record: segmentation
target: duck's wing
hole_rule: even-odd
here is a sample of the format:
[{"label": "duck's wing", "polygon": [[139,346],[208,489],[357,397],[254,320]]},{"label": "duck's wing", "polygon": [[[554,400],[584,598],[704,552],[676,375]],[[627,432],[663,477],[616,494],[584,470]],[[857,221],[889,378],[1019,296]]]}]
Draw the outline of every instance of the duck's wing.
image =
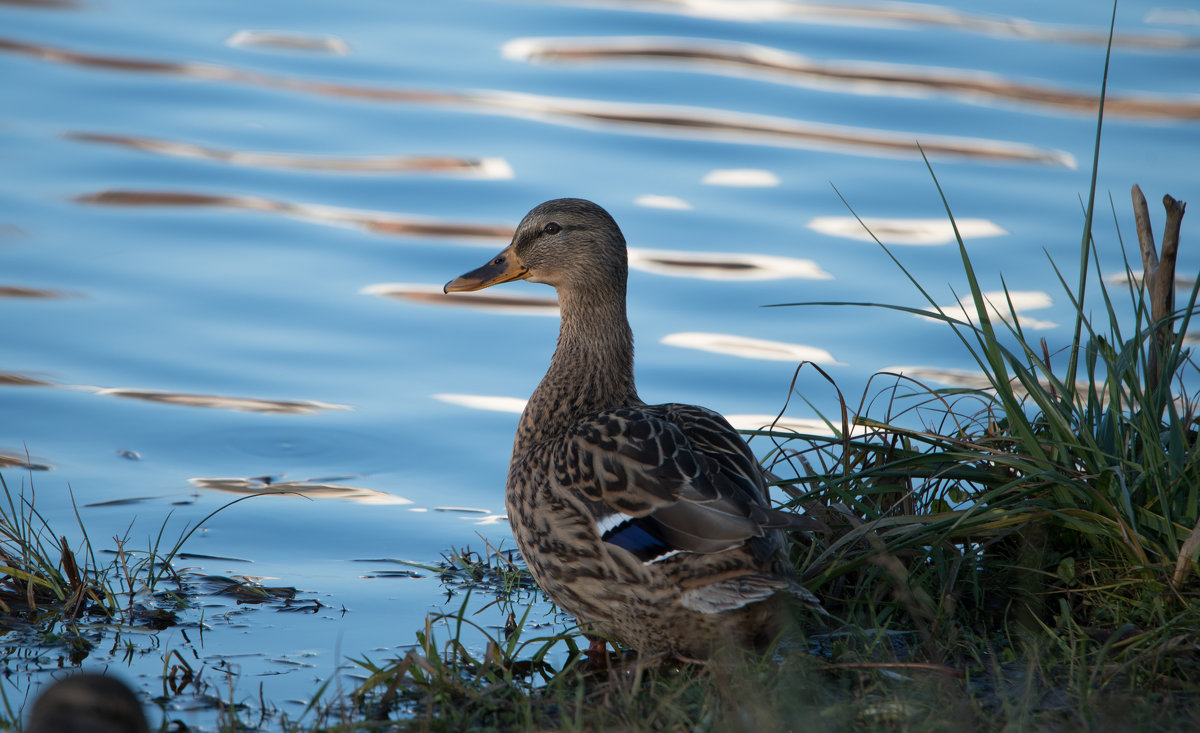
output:
[{"label": "duck's wing", "polygon": [[604,411],[574,425],[554,458],[556,479],[562,488],[575,491],[591,500],[597,528],[605,542],[627,549],[648,564],[681,552],[716,553],[741,545],[771,529],[794,526],[801,518],[770,508],[760,468],[749,448],[732,427],[718,414],[700,407],[675,404]]}]

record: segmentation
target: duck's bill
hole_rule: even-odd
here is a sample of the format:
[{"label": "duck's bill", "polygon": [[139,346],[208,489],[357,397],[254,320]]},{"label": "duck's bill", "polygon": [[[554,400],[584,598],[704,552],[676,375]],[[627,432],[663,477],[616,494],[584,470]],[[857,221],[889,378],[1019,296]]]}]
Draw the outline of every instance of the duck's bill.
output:
[{"label": "duck's bill", "polygon": [[507,248],[491,261],[483,266],[462,275],[447,283],[444,287],[444,293],[476,291],[497,284],[527,278],[529,274],[528,270],[518,264]]}]

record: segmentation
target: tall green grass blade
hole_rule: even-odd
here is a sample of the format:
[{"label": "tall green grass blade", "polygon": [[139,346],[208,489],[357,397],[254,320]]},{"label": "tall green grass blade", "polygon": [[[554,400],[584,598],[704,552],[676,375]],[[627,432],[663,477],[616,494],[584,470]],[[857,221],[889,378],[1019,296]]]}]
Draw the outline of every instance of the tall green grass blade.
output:
[{"label": "tall green grass blade", "polygon": [[[1089,268],[1089,258],[1092,241],[1092,226],[1099,161],[1107,85],[1117,10],[1117,0],[1114,0],[1110,22],[1110,26],[1101,81],[1089,192],[1084,217],[1084,225],[1081,240],[1080,269],[1077,289],[1079,304],[1084,304]],[[1076,320],[1071,353],[1065,379],[1069,388],[1073,391],[1076,378],[1076,368],[1078,363],[1080,340],[1083,326],[1084,312],[1081,307],[1076,310]]]}]

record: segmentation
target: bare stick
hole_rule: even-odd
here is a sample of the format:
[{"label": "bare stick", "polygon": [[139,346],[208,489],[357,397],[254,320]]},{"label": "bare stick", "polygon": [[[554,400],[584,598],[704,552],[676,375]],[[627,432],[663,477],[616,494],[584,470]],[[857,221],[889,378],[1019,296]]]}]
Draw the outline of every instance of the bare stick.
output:
[{"label": "bare stick", "polygon": [[1181,222],[1186,205],[1168,195],[1164,196],[1163,202],[1167,215],[1160,257],[1150,223],[1148,205],[1140,187],[1135,184],[1131,191],[1144,272],[1143,281],[1150,298],[1152,322],[1159,324],[1155,330],[1154,346],[1150,349],[1147,380],[1147,389],[1151,392],[1155,391],[1164,375],[1160,374],[1160,359],[1173,347],[1174,333],[1172,323],[1174,312],[1175,269]]},{"label": "bare stick", "polygon": [[1144,274],[1148,278],[1151,272],[1157,268],[1158,262],[1157,249],[1152,229],[1147,201],[1139,186],[1134,184],[1131,191],[1138,237],[1144,269]]}]

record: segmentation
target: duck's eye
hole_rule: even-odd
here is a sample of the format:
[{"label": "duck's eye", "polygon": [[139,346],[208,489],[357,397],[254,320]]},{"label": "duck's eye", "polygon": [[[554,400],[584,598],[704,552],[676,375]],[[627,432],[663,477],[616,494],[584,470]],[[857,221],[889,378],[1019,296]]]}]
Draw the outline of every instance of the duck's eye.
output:
[{"label": "duck's eye", "polygon": [[556,234],[560,232],[562,228],[558,223],[554,222],[548,222],[544,227],[543,231],[547,234],[552,235]]}]

